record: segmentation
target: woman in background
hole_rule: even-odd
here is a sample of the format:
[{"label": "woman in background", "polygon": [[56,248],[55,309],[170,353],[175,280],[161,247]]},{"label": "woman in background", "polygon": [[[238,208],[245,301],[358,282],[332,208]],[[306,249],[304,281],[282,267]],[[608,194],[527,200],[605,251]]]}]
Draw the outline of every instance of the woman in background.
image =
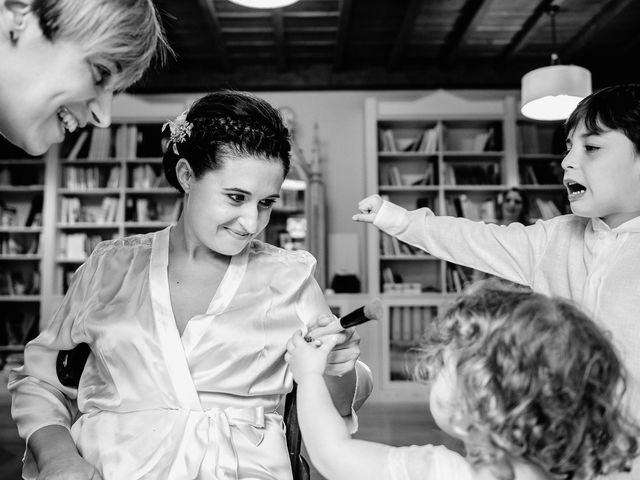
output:
[{"label": "woman in background", "polygon": [[99,127],[109,127],[111,120],[111,105],[114,92],[123,90],[138,80],[156,56],[162,59],[168,48],[157,12],[151,0],[0,0],[0,113],[0,134],[31,155],[42,155],[51,145],[62,141],[66,133],[89,124]]},{"label": "woman in background", "polygon": [[528,197],[524,191],[516,187],[511,187],[499,195],[498,200],[498,216],[497,220],[499,225],[508,225],[514,222],[518,222],[528,226],[531,223],[528,215],[530,206]]}]

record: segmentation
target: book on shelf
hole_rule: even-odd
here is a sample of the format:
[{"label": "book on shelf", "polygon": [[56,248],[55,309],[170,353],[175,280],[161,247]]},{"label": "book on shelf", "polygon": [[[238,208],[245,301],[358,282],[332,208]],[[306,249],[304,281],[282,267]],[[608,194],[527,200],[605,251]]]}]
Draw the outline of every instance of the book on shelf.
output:
[{"label": "book on shelf", "polygon": [[562,214],[561,212],[552,200],[547,200],[537,197],[539,198],[535,198],[535,204],[539,213],[539,218],[546,220],[553,218]]},{"label": "book on shelf", "polygon": [[37,335],[39,326],[39,318],[37,312],[27,311],[18,311],[14,310],[9,312],[5,317],[0,330],[0,345],[5,346],[23,346]]},{"label": "book on shelf", "polygon": [[33,269],[29,270],[21,270],[11,271],[3,270],[0,274],[0,295],[37,295],[40,291],[40,271]]},{"label": "book on shelf", "polygon": [[106,182],[106,188],[112,189],[116,189],[120,187],[121,170],[121,166],[114,166],[110,168],[108,178]]},{"label": "book on shelf", "polygon": [[89,159],[105,159],[110,157],[111,145],[111,128],[102,128],[94,127],[91,131],[91,136],[89,146],[89,150],[87,155]]},{"label": "book on shelf", "polygon": [[80,132],[68,153],[66,157],[67,160],[76,160],[79,156],[81,151],[87,142],[88,138],[89,138],[90,134],[89,130],[84,130]]}]

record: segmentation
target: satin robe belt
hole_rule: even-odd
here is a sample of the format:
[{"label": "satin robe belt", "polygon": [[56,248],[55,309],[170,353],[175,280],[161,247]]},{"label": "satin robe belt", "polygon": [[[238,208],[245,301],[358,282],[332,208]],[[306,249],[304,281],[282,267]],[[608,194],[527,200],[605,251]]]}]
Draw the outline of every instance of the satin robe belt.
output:
[{"label": "satin robe belt", "polygon": [[[205,457],[205,463],[202,467],[202,472],[215,471],[214,479],[219,480],[238,480],[238,461],[231,434],[232,427],[242,434],[253,444],[257,446],[263,441],[265,421],[264,414],[264,407],[260,406],[252,408],[212,408],[204,411],[209,420],[209,440],[207,444],[207,453]],[[213,465],[207,465],[208,461],[213,461]]]}]

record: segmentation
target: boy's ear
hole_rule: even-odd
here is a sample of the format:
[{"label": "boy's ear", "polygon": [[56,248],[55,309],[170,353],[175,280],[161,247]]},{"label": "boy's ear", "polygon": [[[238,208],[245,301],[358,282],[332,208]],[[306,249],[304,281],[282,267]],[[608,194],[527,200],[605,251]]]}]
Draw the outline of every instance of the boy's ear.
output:
[{"label": "boy's ear", "polygon": [[176,177],[182,188],[185,193],[189,193],[189,191],[195,179],[194,173],[188,161],[184,158],[180,158],[176,164]]}]

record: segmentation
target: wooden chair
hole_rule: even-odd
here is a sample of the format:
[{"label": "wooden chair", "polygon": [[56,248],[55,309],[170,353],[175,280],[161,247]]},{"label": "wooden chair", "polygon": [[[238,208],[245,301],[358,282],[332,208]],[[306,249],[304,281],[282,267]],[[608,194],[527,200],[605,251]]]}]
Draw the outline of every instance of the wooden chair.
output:
[{"label": "wooden chair", "polygon": [[[301,436],[298,423],[296,407],[296,386],[294,382],[294,389],[286,396],[285,403],[284,419],[286,427],[286,438],[292,471],[293,476],[293,480],[310,480],[310,469],[308,463],[301,454]],[[82,343],[72,350],[60,351],[57,358],[56,365],[56,372],[59,380],[63,385],[71,387],[77,387],[85,364],[91,351],[87,344]]]}]

